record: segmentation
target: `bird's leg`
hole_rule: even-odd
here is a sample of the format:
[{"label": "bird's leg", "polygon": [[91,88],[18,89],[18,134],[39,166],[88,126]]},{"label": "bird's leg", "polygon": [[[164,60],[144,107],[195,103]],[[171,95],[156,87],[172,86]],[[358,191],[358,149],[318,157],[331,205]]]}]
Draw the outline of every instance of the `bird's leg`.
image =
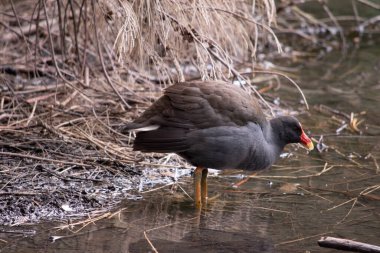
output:
[{"label": "bird's leg", "polygon": [[202,177],[204,168],[200,167],[197,167],[194,172],[194,193],[195,207],[198,209],[202,208],[201,207],[201,186]]},{"label": "bird's leg", "polygon": [[201,184],[201,204],[205,207],[207,202],[208,192],[207,177],[208,173],[208,169],[206,168],[205,167],[202,171]]}]

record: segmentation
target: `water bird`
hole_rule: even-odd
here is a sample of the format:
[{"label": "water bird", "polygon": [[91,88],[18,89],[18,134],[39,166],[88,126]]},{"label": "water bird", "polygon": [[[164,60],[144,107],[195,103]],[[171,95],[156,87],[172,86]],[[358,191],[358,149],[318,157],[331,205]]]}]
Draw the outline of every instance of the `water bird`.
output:
[{"label": "water bird", "polygon": [[221,169],[231,169],[260,170],[268,168],[277,160],[285,146],[290,143],[300,143],[310,150],[314,148],[312,141],[305,133],[300,123],[294,116],[281,116],[267,120],[256,98],[250,95],[240,87],[223,81],[190,81],[175,84],[165,89],[164,94],[134,121],[125,125],[122,132],[136,131],[136,137],[133,144],[133,149],[137,151],[165,153],[175,153],[182,157],[195,167],[194,180],[195,207],[199,208],[207,202],[207,178],[208,168]]}]

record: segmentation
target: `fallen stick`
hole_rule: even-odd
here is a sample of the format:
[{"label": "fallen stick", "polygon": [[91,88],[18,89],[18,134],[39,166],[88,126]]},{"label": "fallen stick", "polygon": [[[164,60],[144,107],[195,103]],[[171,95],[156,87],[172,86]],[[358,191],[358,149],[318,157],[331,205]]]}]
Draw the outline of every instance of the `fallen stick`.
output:
[{"label": "fallen stick", "polygon": [[351,251],[355,252],[374,253],[380,253],[380,246],[373,245],[365,243],[355,241],[346,239],[331,237],[323,237],[318,241],[318,245],[321,247],[332,248],[340,250]]}]

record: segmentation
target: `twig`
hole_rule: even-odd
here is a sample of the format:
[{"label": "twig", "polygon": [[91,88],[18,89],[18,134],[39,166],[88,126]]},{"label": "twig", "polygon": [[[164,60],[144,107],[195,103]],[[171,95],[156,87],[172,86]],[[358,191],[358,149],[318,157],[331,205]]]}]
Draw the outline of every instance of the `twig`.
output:
[{"label": "twig", "polygon": [[[333,165],[329,167],[327,167],[327,163],[325,163],[324,168],[320,172],[313,174],[308,175],[294,176],[261,176],[255,175],[251,177],[256,178],[276,178],[293,179],[308,178],[312,177],[316,177],[320,176],[325,173],[334,168],[335,166]],[[247,176],[250,177],[252,176]]]},{"label": "twig", "polygon": [[380,253],[380,246],[364,243],[347,239],[338,238],[332,237],[330,237],[326,236],[328,237],[323,237],[319,240],[318,241],[318,245],[321,247],[332,248],[340,250],[349,251],[368,253]]},{"label": "twig", "polygon": [[198,214],[197,216],[181,221],[176,222],[164,225],[150,229],[144,231],[144,235],[146,239],[152,248],[156,253],[158,253],[158,252],[154,246],[149,239],[147,235],[147,233],[155,230],[161,229],[167,227],[184,222],[186,222],[197,219],[199,218]]},{"label": "twig", "polygon": [[[60,78],[73,89],[76,90],[81,93],[82,96],[86,99],[91,102],[91,101],[82,91],[75,87],[76,86],[66,78],[64,76],[61,69],[59,68],[54,49],[54,45],[52,35],[50,29],[49,21],[49,17],[47,12],[46,1],[42,1],[43,3],[43,7],[44,13],[46,17],[46,21],[47,29],[49,36],[49,41],[51,52],[52,59],[54,64],[54,66]],[[77,82],[84,86],[85,86],[85,84],[66,71],[65,70],[65,74],[70,76],[76,79]]]},{"label": "twig", "polygon": [[51,159],[47,158],[39,157],[31,155],[23,154],[19,153],[5,152],[1,152],[0,150],[0,155],[9,156],[14,156],[19,157],[32,159],[37,160],[45,161],[53,163],[58,163],[72,165],[87,167],[92,167],[92,165],[85,164],[81,163],[73,162],[68,161]]},{"label": "twig", "polygon": [[39,164],[35,165],[40,167],[38,167],[38,168],[45,171],[62,180],[66,180],[81,181],[88,181],[99,182],[103,182],[103,180],[90,178],[83,178],[75,176],[70,176],[72,175],[66,176],[68,177],[62,175],[51,169],[49,169]]},{"label": "twig", "polygon": [[173,183],[166,184],[152,189],[144,191],[139,192],[142,193],[147,193],[159,190],[160,189],[164,188],[168,186],[170,186],[176,184],[176,182],[171,182]]},{"label": "twig", "polygon": [[347,49],[346,40],[345,36],[343,32],[343,28],[341,27],[339,23],[336,19],[332,12],[331,12],[329,7],[324,3],[322,4],[323,8],[338,29],[339,33],[342,43],[342,45],[341,50],[343,54],[345,54],[347,53]]},{"label": "twig", "polygon": [[156,249],[150,240],[147,235],[147,233],[148,232],[144,231],[144,236],[148,243],[151,247],[154,252],[157,253],[158,253],[157,249]]},{"label": "twig", "polygon": [[82,225],[80,228],[74,231],[73,232],[73,233],[77,233],[79,232],[87,226],[97,221],[110,217],[112,214],[111,212],[107,212],[107,213],[102,214],[93,218],[91,217],[88,218],[82,221],[75,222],[70,224],[61,226],[55,227],[55,229],[61,229],[59,230],[68,229],[72,230],[70,228],[77,225]]},{"label": "twig", "polygon": [[44,194],[45,193],[39,192],[6,192],[0,191],[0,195],[7,195],[22,196],[32,196]]},{"label": "twig", "polygon": [[307,109],[309,109],[309,106],[305,96],[298,84],[293,80],[290,78],[285,74],[279,72],[273,71],[254,70],[253,70],[252,72],[254,73],[258,73],[271,74],[278,75],[284,77],[294,85],[300,93]]},{"label": "twig", "polygon": [[368,0],[356,0],[359,2],[372,8],[380,10],[378,9],[380,9],[380,5],[372,2]]},{"label": "twig", "polygon": [[28,118],[27,123],[26,121],[26,125],[27,127],[32,119],[33,119],[37,105],[38,101],[36,100],[34,103],[32,111],[29,117]]},{"label": "twig", "polygon": [[317,237],[331,233],[332,232],[327,232],[319,234],[318,234],[304,237],[292,240],[281,242],[275,245],[276,246],[282,245],[289,244],[301,241],[312,238]]},{"label": "twig", "polygon": [[353,201],[354,201],[355,204],[357,200],[357,198],[353,198],[349,200],[334,206],[326,210],[329,211],[330,211],[344,205],[349,203]]},{"label": "twig", "polygon": [[[98,30],[97,31],[97,26],[98,25],[94,25],[94,31],[96,39],[95,39],[97,47],[98,53],[101,63],[103,72],[106,78],[107,82],[111,87],[117,95],[119,98],[128,109],[132,108],[131,107],[125,100],[113,84],[110,78],[106,69],[99,41]],[[95,10],[94,1],[91,1],[91,4],[93,12],[94,13],[95,13]],[[96,24],[96,18],[94,14],[93,14],[93,20],[94,24]]]}]

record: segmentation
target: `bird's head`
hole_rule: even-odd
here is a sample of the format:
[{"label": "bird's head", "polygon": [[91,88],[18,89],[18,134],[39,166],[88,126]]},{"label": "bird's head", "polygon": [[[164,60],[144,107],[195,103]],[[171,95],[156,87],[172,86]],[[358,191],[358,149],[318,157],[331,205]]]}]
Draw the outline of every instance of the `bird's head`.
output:
[{"label": "bird's head", "polygon": [[280,141],[284,143],[285,145],[291,143],[299,143],[306,147],[309,150],[313,150],[314,146],[312,141],[305,133],[299,121],[295,117],[289,116],[282,116],[271,120],[272,129],[274,127],[274,132],[278,133],[278,137]]}]

